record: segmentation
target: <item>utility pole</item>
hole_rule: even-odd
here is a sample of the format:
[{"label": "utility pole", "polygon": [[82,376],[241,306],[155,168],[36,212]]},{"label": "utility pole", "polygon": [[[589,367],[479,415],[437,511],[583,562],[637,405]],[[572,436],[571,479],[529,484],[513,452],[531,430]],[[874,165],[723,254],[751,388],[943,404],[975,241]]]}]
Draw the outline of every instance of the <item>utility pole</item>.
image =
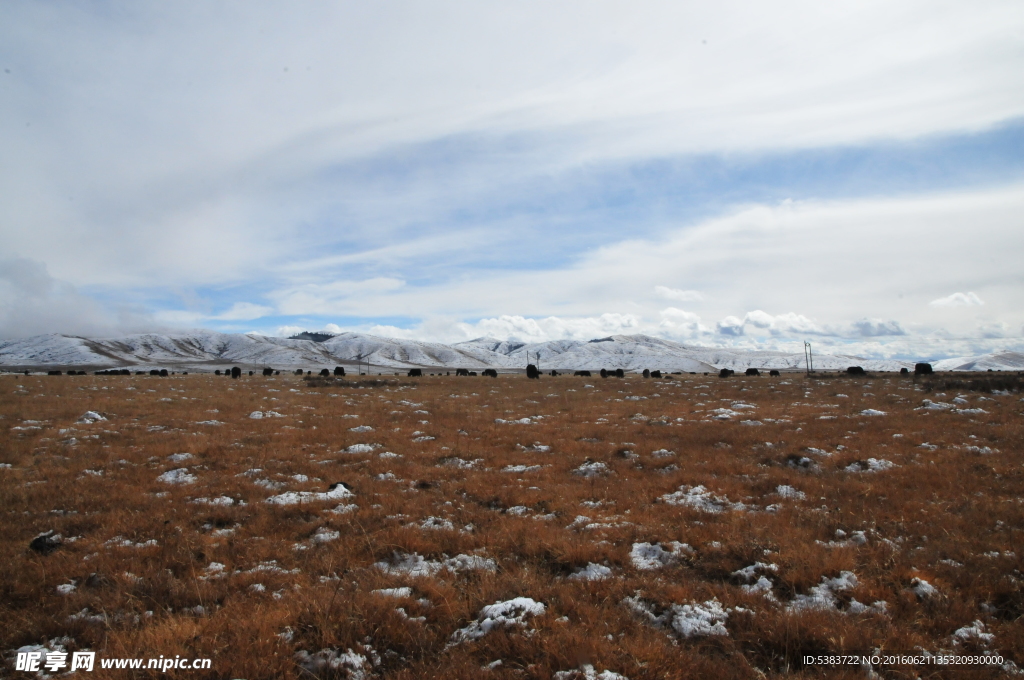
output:
[{"label": "utility pole", "polygon": [[805,340],[804,342],[805,363],[808,375],[813,372],[813,356],[812,352],[811,343]]}]

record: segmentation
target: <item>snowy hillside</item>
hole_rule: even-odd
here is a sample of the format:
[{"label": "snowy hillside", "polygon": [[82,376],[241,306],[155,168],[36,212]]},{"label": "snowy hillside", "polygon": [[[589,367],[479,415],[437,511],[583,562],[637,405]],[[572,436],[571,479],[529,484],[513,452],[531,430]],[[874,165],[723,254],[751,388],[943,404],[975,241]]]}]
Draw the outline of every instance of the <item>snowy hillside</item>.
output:
[{"label": "snowy hillside", "polygon": [[933,363],[933,369],[942,371],[959,370],[967,371],[1008,370],[1024,370],[1024,353],[1014,352],[1001,352],[969,357],[952,358],[938,361]]},{"label": "snowy hillside", "polygon": [[[140,334],[117,338],[95,339],[53,334],[0,343],[0,367],[180,367],[206,371],[232,363],[251,368],[266,366],[284,369],[300,367],[310,369],[369,362],[372,367],[400,369],[409,367],[522,369],[530,362],[545,370],[655,369],[692,372],[716,371],[723,367],[741,370],[747,368],[800,370],[804,368],[804,354],[691,346],[643,335],[620,335],[586,341],[564,340],[530,343],[483,338],[451,345],[385,338],[357,333],[344,333],[319,342],[252,335],[228,334],[202,330],[168,334]],[[1024,368],[1024,353],[1004,353],[944,360],[934,363],[936,370],[1016,370]],[[838,371],[857,364],[868,370],[895,371],[903,367],[913,368],[913,362],[821,354],[814,357],[815,369]]]}]

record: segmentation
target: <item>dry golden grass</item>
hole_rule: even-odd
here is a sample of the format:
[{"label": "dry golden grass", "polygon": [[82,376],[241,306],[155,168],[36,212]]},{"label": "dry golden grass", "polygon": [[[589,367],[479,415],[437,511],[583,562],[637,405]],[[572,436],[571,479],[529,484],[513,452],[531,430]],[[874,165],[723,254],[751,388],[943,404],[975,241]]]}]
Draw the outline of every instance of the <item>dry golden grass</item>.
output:
[{"label": "dry golden grass", "polygon": [[[940,390],[900,377],[809,379],[800,375],[755,378],[683,375],[664,380],[500,376],[397,378],[366,387],[314,386],[291,374],[272,377],[0,376],[0,475],[0,652],[62,638],[68,651],[90,649],[105,657],[211,657],[213,672],[177,671],[182,675],[247,678],[306,678],[295,653],[352,649],[379,678],[547,677],[588,664],[632,678],[865,677],[866,669],[804,666],[803,654],[918,650],[998,653],[1024,667],[1022,406],[1019,395]],[[726,635],[683,636],[671,627],[654,625],[626,604],[635,596],[658,614],[716,598],[729,612]],[[532,598],[547,608],[523,627],[501,627],[476,640],[450,644],[453,634],[477,619],[482,607],[518,597]],[[395,559],[396,553],[440,562],[462,554],[493,560],[496,570],[442,570],[427,576],[388,574],[374,564]],[[633,544],[674,541],[693,547],[660,569],[638,570],[629,557]],[[698,485],[745,507],[715,513],[659,500],[667,494]],[[857,587],[835,592],[836,607],[793,609],[790,604],[846,570],[856,574]],[[877,668],[886,677],[997,677],[1005,673],[994,668]],[[288,491],[324,492],[335,481],[351,485],[353,498],[278,506],[264,499]],[[774,599],[744,591],[736,571],[759,562],[777,565],[766,572]],[[72,540],[46,555],[28,548],[34,537],[49,529]],[[972,413],[919,409],[925,398],[948,403],[962,392]],[[976,620],[995,638],[954,643],[953,634]],[[604,581],[568,578],[590,563],[611,569]],[[844,470],[867,459],[887,460],[896,466],[870,473]],[[185,467],[195,483],[167,484],[157,477]],[[158,671],[97,671],[95,677],[157,677]],[[850,600],[886,603],[886,611],[850,612]],[[588,477],[573,473],[585,462],[603,462],[607,471]],[[930,582],[938,594],[922,598],[911,589],[915,578]],[[411,597],[386,597],[373,590],[411,586]],[[104,421],[76,424],[86,410],[102,413]],[[422,528],[427,518],[450,522],[451,529]],[[371,453],[345,452],[360,442],[378,445]],[[711,419],[719,407],[740,413],[727,420]],[[779,496],[780,485],[801,491],[803,499]],[[191,502],[227,496],[232,506]],[[329,512],[344,503],[359,506],[344,515]],[[542,466],[522,472],[502,471],[509,465]],[[336,540],[317,541],[318,532],[339,532]],[[283,414],[252,420],[253,410]],[[340,669],[320,677],[347,677]]]}]

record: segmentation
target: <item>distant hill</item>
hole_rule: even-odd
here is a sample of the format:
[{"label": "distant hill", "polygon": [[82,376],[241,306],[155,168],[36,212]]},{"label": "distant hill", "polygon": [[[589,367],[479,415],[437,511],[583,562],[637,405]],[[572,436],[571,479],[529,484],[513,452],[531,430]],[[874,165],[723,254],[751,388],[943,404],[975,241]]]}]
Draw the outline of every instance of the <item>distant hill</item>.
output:
[{"label": "distant hill", "polygon": [[[692,346],[644,335],[617,335],[588,341],[560,340],[537,343],[506,341],[485,337],[451,345],[380,337],[358,333],[304,333],[288,338],[200,331],[132,335],[115,338],[91,338],[53,334],[0,342],[0,366],[15,368],[78,367],[178,367],[207,370],[233,363],[249,367],[306,368],[364,364],[386,369],[424,368],[523,369],[529,361],[544,370],[654,369],[690,372],[716,371],[723,367],[742,370],[747,368],[797,370],[804,368],[804,354]],[[1003,353],[944,360],[934,363],[936,370],[1024,370],[1024,353]],[[815,369],[838,371],[857,364],[868,370],[895,371],[903,367],[913,369],[913,362],[823,354],[814,356]]]},{"label": "distant hill", "polygon": [[336,336],[335,334],[322,332],[313,332],[305,331],[289,337],[289,339],[296,340],[309,340],[315,342],[324,342]]}]

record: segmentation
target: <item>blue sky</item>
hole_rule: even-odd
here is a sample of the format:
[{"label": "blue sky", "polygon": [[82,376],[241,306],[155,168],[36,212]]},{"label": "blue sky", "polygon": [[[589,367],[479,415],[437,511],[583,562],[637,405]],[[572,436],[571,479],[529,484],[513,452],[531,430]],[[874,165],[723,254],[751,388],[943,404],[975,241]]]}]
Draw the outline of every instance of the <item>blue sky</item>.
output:
[{"label": "blue sky", "polygon": [[445,341],[488,335],[534,340],[643,332],[701,345],[798,348],[806,337],[833,349],[872,356],[935,357],[1024,348],[1024,224],[1024,9],[1014,1],[935,6],[924,1],[832,7],[810,2],[760,3],[551,3],[320,4],[288,9],[271,3],[93,3],[4,4],[0,16],[0,338],[54,332],[101,335],[198,327],[270,334],[325,328]]}]

